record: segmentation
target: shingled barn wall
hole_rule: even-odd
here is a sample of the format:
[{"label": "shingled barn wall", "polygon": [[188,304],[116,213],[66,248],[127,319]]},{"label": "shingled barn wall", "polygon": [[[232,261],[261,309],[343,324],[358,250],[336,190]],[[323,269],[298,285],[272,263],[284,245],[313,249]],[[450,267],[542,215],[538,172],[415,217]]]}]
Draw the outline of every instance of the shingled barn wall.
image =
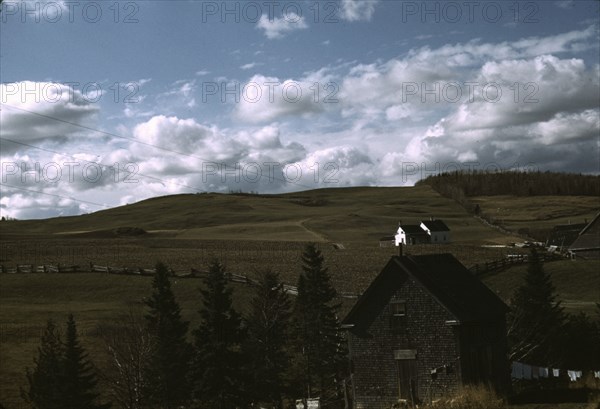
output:
[{"label": "shingled barn wall", "polygon": [[489,385],[494,388],[500,393],[505,393],[510,389],[509,366],[507,358],[507,349],[506,326],[505,322],[499,320],[494,322],[460,326],[461,364],[461,378],[463,384],[479,384]]},{"label": "shingled barn wall", "polygon": [[[395,292],[391,300],[367,330],[367,334],[359,334],[349,331],[348,342],[352,357],[355,409],[389,409],[399,398],[398,368],[394,355],[394,350],[416,350],[417,378],[417,395],[420,400],[425,401],[458,391],[459,382],[457,333],[454,328],[445,322],[456,319],[440,303],[413,278],[407,278],[403,286]],[[392,318],[391,304],[401,301],[406,301],[406,315],[395,329],[392,328]],[[430,370],[452,364],[451,372],[441,371],[433,381]]]}]

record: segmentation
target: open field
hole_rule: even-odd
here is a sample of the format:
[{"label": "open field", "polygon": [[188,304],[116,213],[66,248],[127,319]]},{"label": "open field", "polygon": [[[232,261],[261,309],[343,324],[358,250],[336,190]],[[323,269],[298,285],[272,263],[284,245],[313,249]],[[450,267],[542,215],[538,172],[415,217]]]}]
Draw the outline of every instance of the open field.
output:
[{"label": "open field", "polygon": [[[545,272],[550,273],[559,298],[567,313],[576,313],[582,310],[595,318],[597,310],[595,303],[600,302],[600,277],[597,261],[571,260],[549,262],[544,265]],[[508,301],[513,293],[522,283],[527,269],[527,265],[519,265],[500,272],[487,274],[482,279],[485,284],[496,291],[501,298]]]},{"label": "open field", "polygon": [[[31,367],[47,319],[51,318],[63,327],[68,313],[74,313],[83,344],[88,351],[95,364],[101,369],[106,366],[108,357],[104,344],[97,331],[97,325],[110,323],[131,312],[143,313],[142,299],[151,293],[151,277],[118,276],[88,273],[90,274],[61,274],[1,275],[0,280],[0,348],[0,401],[10,409],[19,408],[22,402],[19,396],[19,386],[26,386],[25,367]],[[197,279],[172,280],[172,288],[182,308],[183,318],[191,321],[191,330],[197,326],[197,310],[201,307],[199,291],[203,281]],[[237,284],[234,288],[234,306],[240,311],[244,311],[251,293],[249,288]]]},{"label": "open field", "polygon": [[[192,267],[203,271],[213,257],[221,258],[230,272],[253,276],[261,269],[270,268],[280,273],[283,282],[294,285],[300,272],[300,255],[306,242],[315,241],[324,254],[335,286],[340,292],[362,293],[397,249],[379,247],[379,237],[394,234],[398,222],[413,223],[431,217],[443,219],[452,230],[452,244],[410,246],[404,250],[409,254],[453,253],[466,267],[528,250],[501,245],[524,240],[519,236],[506,235],[480,222],[452,200],[444,198],[426,186],[412,188],[365,188],[331,189],[272,196],[200,194],[155,198],[135,204],[78,217],[65,217],[39,221],[3,222],[0,226],[0,264],[13,267],[17,264],[62,264],[88,267],[89,263],[128,268],[152,268],[156,261],[162,260],[179,273],[188,273]],[[84,344],[100,368],[105,365],[106,355],[96,329],[99,324],[113,321],[130,310],[139,311],[143,308],[140,300],[150,292],[150,278],[89,273],[72,274],[0,274],[0,402],[13,409],[22,407],[18,389],[24,383],[24,368],[31,365],[45,321],[50,317],[62,324],[70,311],[75,313]],[[597,200],[561,197],[552,202],[548,197],[513,198],[518,205],[510,205],[510,198],[480,198],[484,212],[498,200],[504,208],[524,208],[513,212],[515,228],[545,226],[592,217],[598,205]],[[565,261],[546,263],[546,270],[550,272],[567,312],[593,311],[594,301],[600,301],[600,278],[597,261]],[[198,289],[202,282],[197,279],[173,279],[173,288],[183,308],[183,316],[195,325],[199,303]],[[518,266],[485,275],[482,280],[506,301],[521,282],[526,266]],[[235,306],[243,312],[251,293],[250,287],[233,283]],[[120,226],[146,229],[147,234],[130,236],[114,233]],[[549,405],[514,406],[524,409],[550,409]],[[342,314],[351,307],[355,300],[343,299]],[[589,409],[586,405],[562,405],[560,409]],[[558,210],[563,207],[572,209],[567,214]]]},{"label": "open field", "polygon": [[473,203],[479,204],[483,213],[499,222],[502,226],[517,233],[520,229],[545,232],[551,230],[553,226],[561,224],[577,224],[591,221],[600,210],[600,201],[598,197],[588,196],[542,196],[526,197],[504,196],[482,196],[470,198]]}]

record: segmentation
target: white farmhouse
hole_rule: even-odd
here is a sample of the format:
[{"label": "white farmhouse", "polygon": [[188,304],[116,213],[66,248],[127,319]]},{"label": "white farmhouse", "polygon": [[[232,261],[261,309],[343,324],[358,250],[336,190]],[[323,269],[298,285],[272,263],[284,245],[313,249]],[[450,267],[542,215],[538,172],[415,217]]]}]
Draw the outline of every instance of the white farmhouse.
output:
[{"label": "white farmhouse", "polygon": [[403,225],[401,224],[398,228],[397,232],[395,236],[395,245],[398,246],[401,244],[406,245],[424,244],[430,242],[430,239],[428,235],[420,226],[416,225]]},{"label": "white farmhouse", "polygon": [[429,242],[433,244],[437,244],[450,243],[450,230],[446,224],[441,220],[434,220],[432,219],[428,221],[421,221],[420,228],[426,232],[429,237]]}]

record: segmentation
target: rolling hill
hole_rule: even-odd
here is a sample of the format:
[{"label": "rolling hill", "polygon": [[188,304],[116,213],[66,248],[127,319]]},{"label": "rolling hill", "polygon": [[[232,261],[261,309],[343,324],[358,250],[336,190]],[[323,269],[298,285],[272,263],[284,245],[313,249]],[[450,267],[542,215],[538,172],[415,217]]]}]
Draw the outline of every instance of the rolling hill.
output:
[{"label": "rolling hill", "polygon": [[110,231],[120,227],[136,227],[146,230],[154,236],[189,239],[264,240],[287,241],[313,241],[368,242],[376,241],[380,236],[393,234],[399,221],[412,222],[431,217],[444,219],[455,233],[456,240],[463,242],[487,240],[493,242],[505,242],[507,238],[478,223],[451,199],[444,198],[427,186],[409,188],[361,188],[325,189],[279,195],[191,194],[159,197],[146,200],[133,204],[73,217],[60,217],[44,220],[12,221],[1,224],[3,237],[25,235],[30,236],[83,235],[87,238],[112,238]]}]

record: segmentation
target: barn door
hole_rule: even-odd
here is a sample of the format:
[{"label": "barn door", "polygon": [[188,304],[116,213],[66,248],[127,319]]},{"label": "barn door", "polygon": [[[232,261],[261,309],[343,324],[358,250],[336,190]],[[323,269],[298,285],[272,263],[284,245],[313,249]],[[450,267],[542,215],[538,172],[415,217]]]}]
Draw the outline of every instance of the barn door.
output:
[{"label": "barn door", "polygon": [[395,358],[398,370],[398,393],[399,399],[402,399],[413,405],[419,402],[417,390],[418,383],[417,370],[417,349],[402,349],[400,350],[394,350],[394,358]]},{"label": "barn door", "polygon": [[399,398],[403,399],[412,404],[416,403],[418,401],[417,396],[417,363],[416,359],[402,359],[396,361],[398,369],[398,376]]}]

